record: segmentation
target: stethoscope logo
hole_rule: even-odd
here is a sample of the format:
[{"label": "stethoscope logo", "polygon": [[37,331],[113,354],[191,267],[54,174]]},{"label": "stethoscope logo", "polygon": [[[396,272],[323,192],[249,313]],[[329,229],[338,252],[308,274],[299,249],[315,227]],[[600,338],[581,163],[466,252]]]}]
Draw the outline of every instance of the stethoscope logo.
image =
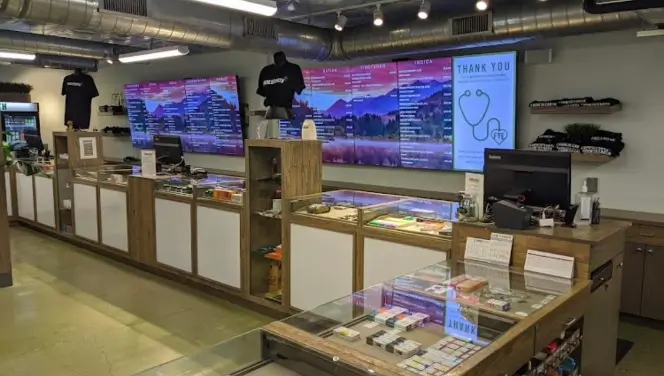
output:
[{"label": "stethoscope logo", "polygon": [[[484,137],[479,137],[476,133],[476,128],[484,122],[491,104],[491,100],[490,95],[478,88],[475,93],[476,98],[472,99],[472,94],[470,90],[465,90],[463,94],[458,98],[458,107],[464,120],[472,129],[472,135],[475,140],[480,141],[485,141],[490,137],[499,145],[503,143],[507,138],[508,134],[507,130],[501,128],[501,122],[496,118],[490,118],[485,125],[486,129]],[[476,118],[473,114],[481,115]],[[475,111],[475,106],[478,111]]]}]

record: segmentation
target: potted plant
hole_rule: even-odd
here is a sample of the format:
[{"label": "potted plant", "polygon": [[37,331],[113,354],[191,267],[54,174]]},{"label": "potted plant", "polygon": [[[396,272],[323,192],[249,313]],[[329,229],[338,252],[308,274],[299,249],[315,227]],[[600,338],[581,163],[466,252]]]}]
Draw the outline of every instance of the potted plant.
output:
[{"label": "potted plant", "polygon": [[31,85],[22,83],[8,82],[0,82],[0,102],[20,102],[31,103],[31,96],[30,94],[33,89]]}]

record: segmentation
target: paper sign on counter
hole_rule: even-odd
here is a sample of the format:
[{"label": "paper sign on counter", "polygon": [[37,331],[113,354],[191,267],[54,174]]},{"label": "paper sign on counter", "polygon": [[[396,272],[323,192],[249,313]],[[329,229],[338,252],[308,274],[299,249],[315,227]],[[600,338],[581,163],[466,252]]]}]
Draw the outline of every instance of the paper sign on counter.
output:
[{"label": "paper sign on counter", "polygon": [[465,173],[465,180],[464,193],[473,196],[477,205],[477,218],[483,218],[484,204],[483,200],[484,198],[484,174],[469,173]]},{"label": "paper sign on counter", "polygon": [[574,273],[574,257],[567,256],[532,250],[528,250],[524,267],[524,271],[539,273],[564,278],[572,278]]},{"label": "paper sign on counter", "polygon": [[490,239],[490,253],[492,261],[490,262],[497,264],[505,266],[509,266],[510,262],[513,243],[513,235],[496,233],[492,233]]},{"label": "paper sign on counter", "polygon": [[147,150],[143,149],[145,150],[141,150],[141,167],[142,175],[145,176],[152,177],[156,176],[156,157],[155,150]]},{"label": "paper sign on counter", "polygon": [[490,241],[485,239],[481,239],[472,237],[468,237],[466,241],[465,253],[464,258],[467,259],[486,262],[490,262],[490,247]]}]

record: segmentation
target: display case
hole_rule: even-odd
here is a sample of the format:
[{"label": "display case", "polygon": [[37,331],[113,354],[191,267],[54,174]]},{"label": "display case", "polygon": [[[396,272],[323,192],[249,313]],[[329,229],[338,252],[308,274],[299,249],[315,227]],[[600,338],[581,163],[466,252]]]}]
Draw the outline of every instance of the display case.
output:
[{"label": "display case", "polygon": [[401,232],[451,237],[452,225],[457,219],[458,202],[454,202],[417,198],[406,198],[401,200],[375,205],[362,209],[362,215],[363,225],[375,228],[387,229]]},{"label": "display case", "polygon": [[[531,358],[541,350],[532,339],[537,336],[539,325],[562,314],[566,317],[568,301],[584,299],[589,290],[589,282],[568,280],[555,288],[542,290],[543,286],[533,287],[527,283],[524,275],[505,269],[498,272],[478,264],[443,262],[371,287],[237,337],[198,354],[173,361],[141,375],[202,374],[245,375],[372,375],[407,376],[415,375],[456,376],[532,374]],[[581,346],[579,329],[571,322],[562,326],[547,340],[566,350],[564,358],[570,358],[569,364],[579,364],[577,347]],[[558,365],[565,359],[550,359]],[[570,338],[569,344],[558,338],[562,334],[562,338]],[[552,277],[535,276],[549,281]],[[549,333],[543,324],[542,333]],[[582,320],[582,313],[576,319]]]},{"label": "display case", "polygon": [[194,187],[194,192],[197,201],[207,201],[236,204],[240,206],[244,203],[245,185],[244,179],[237,177],[233,177],[218,175],[214,175],[197,182]]},{"label": "display case", "polygon": [[[168,176],[160,176],[156,183],[156,191],[160,193],[169,194],[193,198],[195,196],[205,198],[215,198],[214,192],[215,188],[219,188],[217,194],[218,200],[223,201],[233,201],[232,195],[236,193],[243,193],[244,187],[243,188],[242,178],[234,176],[209,174],[206,178],[198,179],[178,175]],[[235,192],[237,188],[241,188],[242,192]],[[241,198],[237,197],[235,199],[241,203]],[[227,186],[227,191],[221,186]]]},{"label": "display case", "polygon": [[401,200],[400,196],[382,194],[370,192],[350,190],[336,190],[295,198],[289,202],[291,212],[293,216],[304,216],[315,218],[347,222],[352,223],[356,223],[358,219],[359,210],[376,205],[383,205]]}]

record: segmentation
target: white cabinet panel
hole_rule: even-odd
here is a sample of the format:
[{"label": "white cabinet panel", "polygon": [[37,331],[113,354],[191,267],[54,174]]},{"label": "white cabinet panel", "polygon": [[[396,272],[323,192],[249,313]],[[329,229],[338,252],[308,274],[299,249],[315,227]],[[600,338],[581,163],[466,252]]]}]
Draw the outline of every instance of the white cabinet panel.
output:
[{"label": "white cabinet panel", "polygon": [[37,211],[36,216],[38,222],[48,227],[55,228],[55,201],[53,180],[42,176],[35,176],[35,191],[36,207]]},{"label": "white cabinet panel", "polygon": [[192,271],[191,228],[191,204],[157,198],[155,202],[156,230],[156,253],[157,261],[166,265],[189,272]]},{"label": "white cabinet panel", "polygon": [[34,221],[35,219],[34,201],[33,178],[32,176],[27,176],[21,173],[17,173],[16,176],[17,194],[18,214],[20,217]]},{"label": "white cabinet panel", "polygon": [[98,243],[97,193],[96,187],[82,184],[75,184],[73,185],[74,199],[74,218],[75,234],[79,236]]},{"label": "white cabinet panel", "polygon": [[237,288],[241,288],[241,237],[240,233],[241,223],[240,213],[198,206],[197,211],[197,252],[198,274],[203,277]]},{"label": "white cabinet panel", "polygon": [[436,263],[446,260],[447,256],[447,252],[396,243],[369,238],[364,238],[364,289],[371,286],[417,270]]},{"label": "white cabinet panel", "polygon": [[102,244],[106,245],[128,253],[128,235],[127,202],[127,196],[126,192],[100,188],[100,195],[101,239]]},{"label": "white cabinet panel", "polygon": [[291,228],[290,262],[291,286],[291,305],[296,308],[304,310],[309,310],[328,302],[352,294],[353,286],[353,254],[354,244],[353,235],[293,224]]}]

